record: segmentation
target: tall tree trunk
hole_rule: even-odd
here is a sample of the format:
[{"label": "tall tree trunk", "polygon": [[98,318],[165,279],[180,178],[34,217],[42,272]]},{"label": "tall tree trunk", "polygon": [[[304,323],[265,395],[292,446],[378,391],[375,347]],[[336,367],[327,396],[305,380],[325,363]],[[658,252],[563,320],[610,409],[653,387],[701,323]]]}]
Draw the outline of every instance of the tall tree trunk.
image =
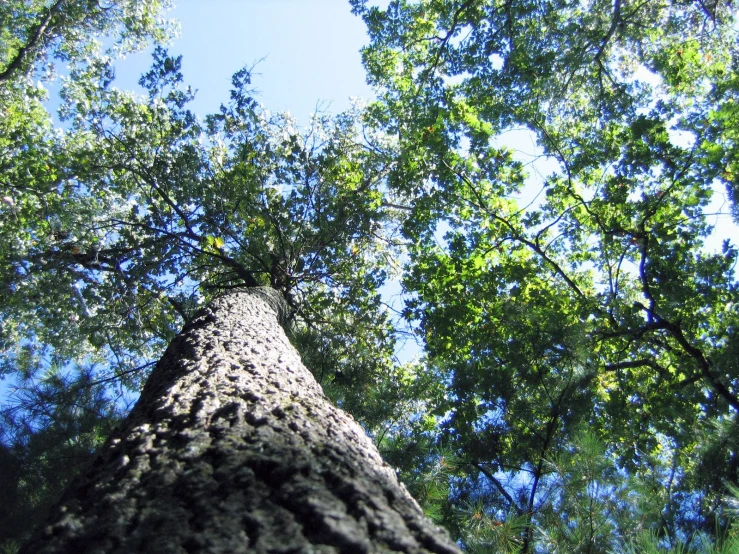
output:
[{"label": "tall tree trunk", "polygon": [[107,442],[93,466],[67,492],[40,535],[21,551],[27,553],[75,552],[237,553],[242,552],[459,552],[454,543],[427,519],[382,458],[354,419],[332,406],[287,339],[277,319],[283,308],[278,294],[270,289],[249,289],[217,300],[184,328],[159,361],[129,417]]}]

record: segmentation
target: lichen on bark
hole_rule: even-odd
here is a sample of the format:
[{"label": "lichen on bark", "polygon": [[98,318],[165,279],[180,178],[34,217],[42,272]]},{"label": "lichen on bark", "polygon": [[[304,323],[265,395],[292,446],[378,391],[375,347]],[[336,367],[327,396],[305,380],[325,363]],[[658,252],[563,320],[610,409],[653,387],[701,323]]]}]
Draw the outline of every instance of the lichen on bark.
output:
[{"label": "lichen on bark", "polygon": [[91,552],[228,553],[251,552],[459,552],[455,544],[425,516],[353,418],[331,405],[278,324],[282,315],[279,296],[271,289],[248,289],[218,299],[190,322],[170,345],[152,373],[135,408],[102,449],[93,466],[67,492],[40,534],[21,551],[26,553]]}]

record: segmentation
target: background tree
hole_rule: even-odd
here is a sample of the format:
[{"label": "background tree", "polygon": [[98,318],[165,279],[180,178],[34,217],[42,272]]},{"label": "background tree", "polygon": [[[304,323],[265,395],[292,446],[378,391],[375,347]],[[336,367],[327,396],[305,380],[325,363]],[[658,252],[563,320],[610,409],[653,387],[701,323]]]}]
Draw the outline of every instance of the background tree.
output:
[{"label": "background tree", "polygon": [[22,83],[37,71],[54,72],[54,60],[75,63],[84,63],[85,59],[100,52],[99,38],[104,36],[114,40],[107,53],[124,54],[142,49],[152,39],[165,40],[173,29],[172,24],[162,20],[162,13],[172,5],[166,0],[147,0],[143,2],[135,2],[127,0],[116,0],[103,5],[95,0],[56,0],[52,2],[37,0],[27,1],[9,0],[0,7],[0,20],[2,24],[2,34],[0,38],[0,85],[9,88]]},{"label": "background tree", "polygon": [[[655,486],[662,506],[643,508],[644,524],[669,545],[684,539],[692,546],[725,528],[721,497],[738,476],[729,436],[736,436],[739,382],[736,365],[736,249],[728,240],[719,248],[710,247],[712,196],[725,188],[735,192],[732,121],[736,64],[736,22],[729,4],[594,2],[391,1],[385,10],[358,0],[352,6],[366,21],[372,39],[363,56],[371,81],[380,87],[380,101],[370,108],[378,124],[397,137],[400,156],[388,183],[413,208],[403,230],[412,244],[404,285],[411,296],[405,316],[418,325],[431,365],[449,387],[445,400],[437,405],[437,443],[452,449],[457,459],[448,500],[465,523],[454,524],[471,548],[484,548],[488,538],[462,535],[478,519],[518,528],[517,551],[553,548],[550,509],[567,519],[568,548],[592,552],[626,548],[629,532],[610,506],[619,506],[619,486],[607,475],[626,471],[632,491]],[[582,426],[590,428],[605,445],[608,463],[596,468],[600,476],[587,482],[596,513],[577,516],[576,474],[558,471],[557,460],[581,447]],[[516,127],[534,134],[550,172],[537,181],[497,139]],[[588,526],[596,517],[618,527],[601,535]],[[609,483],[592,495],[596,482]]]},{"label": "background tree", "polygon": [[[64,146],[71,138],[55,130],[45,103],[48,99],[47,87],[56,79],[55,64],[75,68],[97,63],[101,58],[126,54],[141,49],[152,40],[165,41],[175,29],[162,16],[166,3],[153,1],[96,3],[61,0],[57,2],[3,2],[0,11],[0,190],[1,291],[0,342],[3,353],[0,372],[6,384],[13,378],[21,388],[12,403],[3,405],[0,435],[3,444],[2,471],[7,496],[0,509],[3,548],[12,546],[42,515],[75,470],[87,461],[92,450],[104,439],[125,404],[119,403],[120,393],[114,389],[90,388],[90,384],[101,384],[96,365],[102,358],[83,344],[65,341],[74,336],[75,314],[70,314],[63,300],[57,304],[53,289],[34,288],[24,276],[34,261],[24,257],[31,248],[56,250],[59,258],[79,254],[62,246],[69,241],[65,235],[66,216],[74,217],[69,203],[81,195],[70,183],[70,161]],[[51,341],[55,329],[29,324],[34,311],[40,319],[56,320],[55,326],[67,330],[68,334]],[[77,374],[62,373],[69,360],[79,362]],[[71,275],[58,275],[62,281],[71,279]],[[107,36],[107,48],[99,41]]]}]

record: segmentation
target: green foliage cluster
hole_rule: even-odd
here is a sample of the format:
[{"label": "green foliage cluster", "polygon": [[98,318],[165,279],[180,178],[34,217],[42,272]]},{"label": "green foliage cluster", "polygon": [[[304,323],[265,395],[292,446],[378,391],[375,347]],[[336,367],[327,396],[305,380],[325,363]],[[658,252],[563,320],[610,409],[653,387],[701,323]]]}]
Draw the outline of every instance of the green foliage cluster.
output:
[{"label": "green foliage cluster", "polygon": [[[502,0],[391,0],[384,9],[356,0],[351,3],[367,24],[371,42],[363,51],[365,66],[380,98],[368,110],[375,123],[397,138],[398,162],[387,182],[412,207],[402,228],[410,246],[402,284],[409,294],[404,316],[418,327],[429,365],[447,387],[443,400],[432,408],[438,425],[427,442],[447,448],[457,461],[448,474],[448,495],[434,511],[447,514],[446,523],[471,551],[561,552],[623,552],[649,544],[693,551],[720,545],[730,525],[724,509],[728,485],[739,479],[736,443],[739,406],[737,250],[728,238],[719,249],[709,243],[716,217],[711,199],[726,190],[736,211],[736,133],[737,23],[731,3]],[[510,130],[524,130],[536,140],[540,160],[531,168],[503,144]],[[408,468],[418,478],[439,479],[425,470]],[[542,176],[533,174],[546,161]]]},{"label": "green foliage cluster", "polygon": [[[115,88],[115,55],[166,40],[174,27],[163,18],[164,2],[59,0],[2,3],[0,14],[0,374],[13,391],[0,410],[0,471],[5,478],[0,525],[2,547],[11,550],[44,510],[120,419],[170,338],[209,300],[237,287],[267,285],[281,291],[291,309],[289,334],[328,395],[361,421],[428,513],[472,552],[732,552],[738,546],[731,501],[739,481],[739,304],[734,243],[712,246],[714,198],[726,190],[735,219],[739,219],[739,76],[738,23],[730,4],[680,1],[393,0],[383,9],[352,0],[371,37],[362,55],[378,100],[335,116],[319,115],[303,130],[287,115],[269,113],[253,99],[248,68],[235,73],[230,101],[202,120],[187,108],[195,93],[185,85],[180,59],[157,45],[141,96]],[[547,173],[542,176],[502,143],[513,129],[523,129],[535,138]],[[65,64],[58,127],[49,111],[46,86],[55,79],[54,62]],[[395,355],[398,341],[410,333],[424,348],[420,360],[400,364]],[[382,288],[392,277],[406,293],[401,315],[391,315]]]}]

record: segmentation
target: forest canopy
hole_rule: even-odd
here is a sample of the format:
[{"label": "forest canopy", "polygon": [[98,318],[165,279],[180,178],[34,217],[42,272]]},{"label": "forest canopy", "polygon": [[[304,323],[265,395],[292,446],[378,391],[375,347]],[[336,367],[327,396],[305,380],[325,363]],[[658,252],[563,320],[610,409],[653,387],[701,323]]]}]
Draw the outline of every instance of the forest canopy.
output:
[{"label": "forest canopy", "polygon": [[[377,97],[339,114],[320,114],[302,128],[288,114],[271,114],[256,100],[249,69],[235,69],[230,96],[214,114],[196,114],[188,107],[194,96],[173,46],[165,1],[11,0],[0,5],[0,371],[9,391],[0,404],[0,468],[7,482],[0,493],[0,541],[12,552],[125,413],[168,342],[209,300],[240,287],[270,286],[281,292],[290,307],[289,336],[328,395],[359,421],[426,511],[470,552],[618,552],[671,551],[731,552],[739,543],[735,522],[739,481],[739,295],[732,221],[739,221],[739,26],[732,3],[675,1],[393,0],[381,7],[362,0],[349,2],[368,30],[362,61]],[[120,55],[147,48],[152,49],[152,65],[139,79],[144,95],[117,88],[114,71]],[[505,141],[515,129],[535,138],[540,163],[527,165]],[[402,363],[398,347],[408,340],[418,343],[417,359]],[[388,289],[402,289],[402,305],[390,302]]]}]

